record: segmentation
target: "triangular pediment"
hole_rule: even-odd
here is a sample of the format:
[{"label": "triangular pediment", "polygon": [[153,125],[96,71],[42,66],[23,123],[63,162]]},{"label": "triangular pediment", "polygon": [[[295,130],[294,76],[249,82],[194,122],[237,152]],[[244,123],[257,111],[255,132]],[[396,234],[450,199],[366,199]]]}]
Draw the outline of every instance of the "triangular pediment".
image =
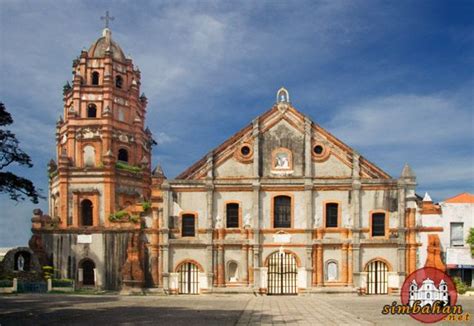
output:
[{"label": "triangular pediment", "polygon": [[[254,140],[258,137],[261,144],[261,154],[270,155],[270,149],[277,147],[291,147],[294,152],[295,168],[302,166],[304,160],[299,159],[296,155],[304,155],[303,150],[305,142],[305,135],[310,135],[312,146],[320,144],[330,153],[319,161],[316,154],[313,161],[318,170],[326,170],[330,173],[341,173],[331,177],[351,177],[352,167],[355,156],[359,157],[360,167],[360,177],[368,179],[391,179],[388,174],[361,156],[350,147],[304,115],[290,105],[281,105],[277,104],[206,155],[178,176],[176,179],[197,180],[212,177],[253,177],[253,161],[252,157]],[[210,172],[214,170],[214,176]]]}]

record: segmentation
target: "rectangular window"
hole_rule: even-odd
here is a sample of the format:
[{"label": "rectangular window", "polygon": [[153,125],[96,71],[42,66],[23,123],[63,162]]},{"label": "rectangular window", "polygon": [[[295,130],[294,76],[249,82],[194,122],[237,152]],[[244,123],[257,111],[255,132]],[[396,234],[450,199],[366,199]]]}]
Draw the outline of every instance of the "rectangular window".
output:
[{"label": "rectangular window", "polygon": [[326,204],[326,227],[338,227],[338,204],[336,203],[330,203]]},{"label": "rectangular window", "polygon": [[194,237],[195,235],[195,216],[191,214],[185,214],[183,215],[182,216],[182,237]]},{"label": "rectangular window", "polygon": [[278,196],[274,198],[274,228],[291,228],[291,198],[287,196]]},{"label": "rectangular window", "polygon": [[452,223],[450,224],[451,230],[451,246],[464,246],[463,224],[464,223]]},{"label": "rectangular window", "polygon": [[385,213],[376,213],[372,214],[372,237],[381,236],[385,236]]},{"label": "rectangular window", "polygon": [[235,203],[230,203],[226,205],[226,227],[229,228],[238,228],[239,226],[239,204]]}]

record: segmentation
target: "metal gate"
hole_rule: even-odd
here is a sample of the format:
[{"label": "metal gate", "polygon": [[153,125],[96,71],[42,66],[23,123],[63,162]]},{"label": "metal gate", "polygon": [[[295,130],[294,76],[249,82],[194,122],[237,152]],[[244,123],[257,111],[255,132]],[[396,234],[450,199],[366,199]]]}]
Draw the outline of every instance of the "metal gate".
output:
[{"label": "metal gate", "polygon": [[199,294],[199,283],[198,276],[199,278],[198,269],[196,265],[188,262],[181,265],[178,270],[179,274],[179,294]]},{"label": "metal gate", "polygon": [[380,261],[372,261],[367,267],[367,273],[368,271],[367,280],[367,294],[388,294],[388,276],[387,274],[388,270],[387,266],[384,262]]},{"label": "metal gate", "polygon": [[278,252],[270,255],[268,262],[268,285],[267,294],[272,295],[293,295],[297,294],[297,288],[296,284],[297,274],[297,266],[295,257],[292,254],[283,252]]},{"label": "metal gate", "polygon": [[47,291],[47,283],[45,282],[37,282],[19,281],[17,285],[17,292],[20,293],[46,293]]}]

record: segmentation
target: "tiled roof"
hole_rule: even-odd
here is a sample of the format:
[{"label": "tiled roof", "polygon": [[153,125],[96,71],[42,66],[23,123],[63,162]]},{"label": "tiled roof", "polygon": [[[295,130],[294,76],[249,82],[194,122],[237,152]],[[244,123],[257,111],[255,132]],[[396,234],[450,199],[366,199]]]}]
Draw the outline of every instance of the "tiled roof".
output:
[{"label": "tiled roof", "polygon": [[448,199],[444,200],[444,203],[474,203],[474,195],[466,192],[464,193],[462,193]]}]

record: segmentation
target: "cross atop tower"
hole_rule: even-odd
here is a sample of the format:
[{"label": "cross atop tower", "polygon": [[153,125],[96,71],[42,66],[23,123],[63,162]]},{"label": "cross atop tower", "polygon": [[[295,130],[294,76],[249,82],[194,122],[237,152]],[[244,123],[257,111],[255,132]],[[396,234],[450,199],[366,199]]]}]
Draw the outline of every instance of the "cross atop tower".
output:
[{"label": "cross atop tower", "polygon": [[114,20],[116,18],[112,16],[109,16],[109,11],[107,10],[105,14],[105,16],[101,16],[100,19],[105,21],[105,28],[109,28],[109,22]]}]

